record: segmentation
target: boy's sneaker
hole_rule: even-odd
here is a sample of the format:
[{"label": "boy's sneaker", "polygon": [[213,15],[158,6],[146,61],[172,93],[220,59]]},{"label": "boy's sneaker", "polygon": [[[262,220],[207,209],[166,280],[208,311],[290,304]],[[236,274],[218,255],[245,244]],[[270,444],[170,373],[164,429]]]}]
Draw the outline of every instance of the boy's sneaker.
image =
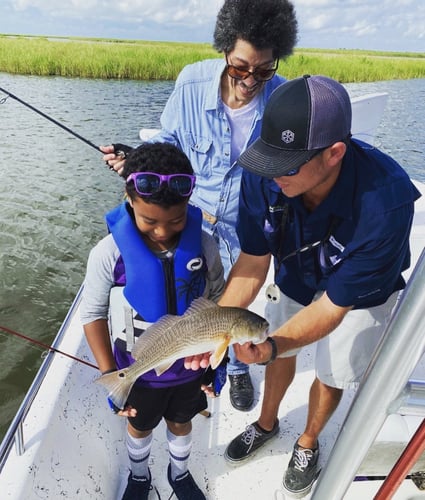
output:
[{"label": "boy's sneaker", "polygon": [[297,440],[294,446],[294,450],[283,479],[283,485],[284,491],[294,498],[302,498],[310,492],[314,482],[319,475],[320,469],[318,471],[319,443],[316,449],[308,449],[300,447]]},{"label": "boy's sneaker", "polygon": [[206,500],[205,496],[195,482],[190,472],[188,471],[178,476],[173,480],[171,476],[171,468],[169,464],[167,474],[168,480],[178,500]]},{"label": "boy's sneaker", "polygon": [[151,475],[149,470],[149,477],[142,476],[142,477],[135,476],[130,472],[128,479],[128,483],[126,489],[122,498],[122,500],[148,500],[149,492],[153,489],[151,483]]},{"label": "boy's sneaker", "polygon": [[279,432],[279,422],[277,419],[274,426],[270,432],[265,432],[259,428],[257,421],[247,426],[245,431],[240,434],[230,442],[225,451],[224,457],[229,463],[236,464],[242,462],[248,458],[258,449],[262,446]]}]

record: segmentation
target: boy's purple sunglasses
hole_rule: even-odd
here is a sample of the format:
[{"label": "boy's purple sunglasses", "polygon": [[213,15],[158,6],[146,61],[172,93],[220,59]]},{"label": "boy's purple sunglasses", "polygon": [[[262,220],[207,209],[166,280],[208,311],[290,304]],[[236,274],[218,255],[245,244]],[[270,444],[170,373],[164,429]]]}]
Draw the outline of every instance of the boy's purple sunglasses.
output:
[{"label": "boy's purple sunglasses", "polygon": [[176,174],[164,175],[152,172],[138,172],[130,174],[127,178],[126,183],[133,181],[136,192],[142,196],[149,196],[159,191],[163,183],[165,182],[170,190],[182,196],[190,196],[193,190],[195,183],[195,176],[187,174]]}]

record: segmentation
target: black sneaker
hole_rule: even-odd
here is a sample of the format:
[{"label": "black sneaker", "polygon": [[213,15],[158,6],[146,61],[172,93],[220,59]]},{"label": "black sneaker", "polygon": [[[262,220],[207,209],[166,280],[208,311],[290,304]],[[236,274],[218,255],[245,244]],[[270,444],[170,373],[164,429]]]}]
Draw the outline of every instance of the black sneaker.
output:
[{"label": "black sneaker", "polygon": [[128,483],[126,489],[122,498],[122,500],[148,500],[149,492],[153,489],[151,483],[151,475],[149,470],[149,477],[142,476],[142,477],[135,476],[130,472],[128,479]]},{"label": "black sneaker", "polygon": [[230,442],[225,451],[224,457],[229,463],[236,464],[241,462],[252,456],[254,452],[262,446],[279,432],[279,421],[277,420],[272,430],[266,433],[259,428],[257,421],[247,426],[245,431],[240,434]]},{"label": "black sneaker", "polygon": [[176,477],[175,481],[171,477],[171,468],[169,464],[167,474],[168,480],[178,500],[206,500],[205,496],[195,482],[190,472],[188,471]]},{"label": "black sneaker", "polygon": [[230,399],[232,406],[236,409],[242,411],[248,411],[252,406],[254,399],[254,391],[251,379],[249,372],[237,375],[229,375],[230,387],[229,391]]},{"label": "black sneaker", "polygon": [[310,492],[314,482],[318,476],[320,471],[318,468],[319,444],[318,444],[316,449],[308,449],[300,447],[297,440],[294,446],[294,450],[283,479],[283,487],[286,493],[294,498],[302,498]]}]

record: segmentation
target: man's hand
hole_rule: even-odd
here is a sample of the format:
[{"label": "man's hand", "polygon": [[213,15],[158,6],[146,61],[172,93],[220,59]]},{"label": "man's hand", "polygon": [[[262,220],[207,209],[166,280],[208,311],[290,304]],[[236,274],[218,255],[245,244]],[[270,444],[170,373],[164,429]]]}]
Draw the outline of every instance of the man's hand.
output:
[{"label": "man's hand", "polygon": [[262,363],[266,362],[270,360],[272,356],[272,348],[269,342],[266,341],[259,344],[254,344],[250,342],[245,343],[241,345],[237,343],[233,345],[234,349],[234,352],[238,360],[244,363],[249,364],[258,363]]}]

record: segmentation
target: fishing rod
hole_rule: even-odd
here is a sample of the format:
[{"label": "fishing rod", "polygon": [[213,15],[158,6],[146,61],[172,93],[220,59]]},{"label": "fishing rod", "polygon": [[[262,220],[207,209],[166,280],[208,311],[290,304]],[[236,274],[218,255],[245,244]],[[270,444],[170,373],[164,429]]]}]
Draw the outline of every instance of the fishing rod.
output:
[{"label": "fishing rod", "polygon": [[1,87],[0,86],[0,91],[8,95],[0,100],[0,104],[5,103],[8,97],[10,97],[20,103],[27,107],[61,128],[66,131],[73,135],[77,138],[93,148],[100,152],[100,148],[92,142],[69,128],[43,112],[39,110],[30,104],[26,102],[10,92]]},{"label": "fishing rod", "polygon": [[32,338],[10,329],[6,327],[0,325],[0,330],[26,340],[47,350],[52,351],[65,356],[74,360],[81,363],[96,369],[99,367],[89,362],[62,351],[54,347]]}]

